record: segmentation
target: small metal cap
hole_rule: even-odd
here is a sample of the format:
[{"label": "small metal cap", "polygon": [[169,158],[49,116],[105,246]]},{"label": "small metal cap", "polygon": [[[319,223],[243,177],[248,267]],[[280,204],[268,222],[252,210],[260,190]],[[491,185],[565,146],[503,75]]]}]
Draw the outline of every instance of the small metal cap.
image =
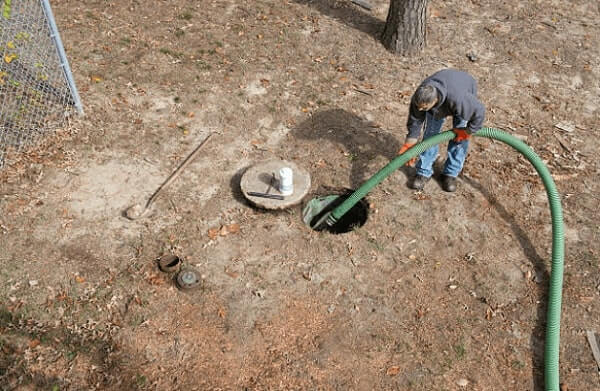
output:
[{"label": "small metal cap", "polygon": [[198,274],[195,270],[189,269],[182,269],[177,275],[176,279],[176,283],[179,288],[183,290],[189,290],[197,288],[200,284],[200,279]]}]

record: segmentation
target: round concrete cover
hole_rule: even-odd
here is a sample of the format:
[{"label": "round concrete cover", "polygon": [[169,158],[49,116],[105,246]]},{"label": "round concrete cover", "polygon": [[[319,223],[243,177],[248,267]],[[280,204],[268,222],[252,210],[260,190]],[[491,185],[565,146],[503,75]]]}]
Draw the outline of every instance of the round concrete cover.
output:
[{"label": "round concrete cover", "polygon": [[[311,183],[309,173],[292,162],[281,160],[269,160],[269,161],[258,163],[248,169],[242,176],[240,185],[242,192],[247,199],[257,206],[266,209],[284,209],[300,203],[310,189]],[[288,167],[292,169],[293,175],[293,193],[287,196],[283,196],[283,200],[273,199],[250,195],[249,192],[263,193],[281,196],[279,189],[279,170],[284,167]]]}]

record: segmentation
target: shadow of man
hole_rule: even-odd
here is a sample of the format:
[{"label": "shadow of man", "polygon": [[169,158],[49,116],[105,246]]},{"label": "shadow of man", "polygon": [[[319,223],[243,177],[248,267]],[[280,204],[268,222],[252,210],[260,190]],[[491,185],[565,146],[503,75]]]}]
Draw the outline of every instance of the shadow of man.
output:
[{"label": "shadow of man", "polygon": [[492,193],[485,188],[482,184],[463,174],[462,180],[483,195],[494,208],[501,217],[504,220],[509,224],[525,255],[531,262],[541,288],[539,289],[540,299],[536,314],[536,323],[531,336],[530,343],[530,347],[532,354],[532,376],[534,384],[533,391],[540,391],[544,390],[544,349],[546,318],[548,302],[548,291],[541,287],[548,286],[549,278],[548,267],[550,263],[546,261],[539,255],[531,241],[515,219],[513,211],[509,212]]},{"label": "shadow of man", "polygon": [[385,21],[379,19],[359,9],[348,1],[346,4],[335,0],[294,0],[296,3],[310,6],[318,11],[322,14],[339,21],[351,27],[367,34],[379,41],[385,26]]},{"label": "shadow of man", "polygon": [[[309,154],[308,158],[317,169],[313,171],[313,183],[331,183],[331,179],[323,178],[322,174],[338,176],[340,168],[351,162],[349,184],[354,189],[394,158],[399,147],[399,142],[392,134],[376,126],[371,122],[343,109],[333,109],[315,113],[308,119],[292,129],[290,135],[295,140],[293,148],[297,150],[303,150]],[[340,150],[331,147],[336,146],[341,146]]]}]

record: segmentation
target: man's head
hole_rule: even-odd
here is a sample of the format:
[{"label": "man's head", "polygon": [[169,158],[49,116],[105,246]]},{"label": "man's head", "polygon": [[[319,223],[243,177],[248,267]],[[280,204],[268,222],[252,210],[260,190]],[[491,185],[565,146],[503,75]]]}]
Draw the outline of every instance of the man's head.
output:
[{"label": "man's head", "polygon": [[414,95],[414,101],[419,111],[427,111],[434,107],[438,100],[438,96],[437,91],[433,86],[429,85],[421,85],[416,91]]}]

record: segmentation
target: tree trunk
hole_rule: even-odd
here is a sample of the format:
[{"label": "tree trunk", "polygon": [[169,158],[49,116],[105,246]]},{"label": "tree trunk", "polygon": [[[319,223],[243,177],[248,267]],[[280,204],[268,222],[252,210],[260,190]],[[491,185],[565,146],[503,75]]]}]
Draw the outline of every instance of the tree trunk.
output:
[{"label": "tree trunk", "polygon": [[402,55],[409,55],[419,53],[424,49],[426,41],[426,16],[427,0],[390,0],[390,5],[386,23],[382,37],[382,41],[385,47],[394,53]]}]

